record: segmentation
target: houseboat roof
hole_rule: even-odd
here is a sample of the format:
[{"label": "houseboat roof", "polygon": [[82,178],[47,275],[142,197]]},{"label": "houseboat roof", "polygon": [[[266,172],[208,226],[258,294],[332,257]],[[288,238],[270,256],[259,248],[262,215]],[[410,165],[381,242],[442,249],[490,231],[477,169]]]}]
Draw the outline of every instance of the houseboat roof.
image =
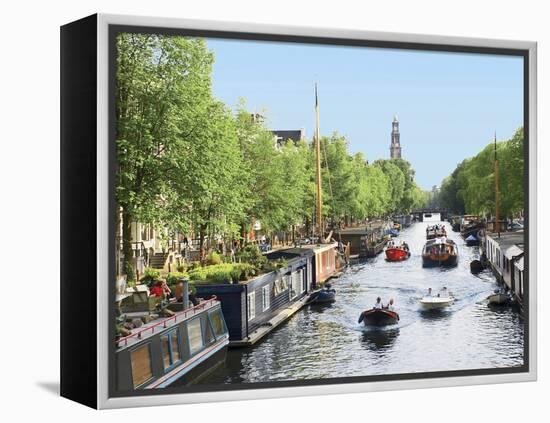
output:
[{"label": "houseboat roof", "polygon": [[337,242],[331,242],[333,243],[323,244],[304,245],[299,249],[307,249],[311,250],[315,254],[316,254],[332,249],[337,248],[338,244]]},{"label": "houseboat roof", "polygon": [[188,320],[201,313],[216,306],[221,303],[216,298],[212,298],[207,300],[202,301],[197,305],[175,313],[174,316],[157,318],[137,328],[132,329],[130,335],[120,338],[115,341],[116,345],[119,350],[130,347],[162,331],[182,322],[184,320]]},{"label": "houseboat roof", "polygon": [[515,245],[523,250],[524,238],[524,231],[517,231],[515,232],[502,232],[499,237],[494,233],[487,233],[486,236],[499,245],[500,249],[504,251],[511,246]]},{"label": "houseboat roof", "polygon": [[305,248],[298,247],[292,248],[283,249],[272,251],[264,255],[270,260],[276,260],[280,258],[289,258],[305,256],[312,256],[315,252],[310,248]]},{"label": "houseboat roof", "polygon": [[520,256],[524,254],[523,248],[519,247],[520,246],[513,244],[515,245],[513,245],[506,249],[505,254],[506,258],[510,260],[514,257]]},{"label": "houseboat roof", "polygon": [[377,222],[372,222],[364,226],[347,228],[335,231],[335,237],[339,234],[344,235],[366,235],[382,229],[388,225],[388,222],[380,221],[375,221]]}]

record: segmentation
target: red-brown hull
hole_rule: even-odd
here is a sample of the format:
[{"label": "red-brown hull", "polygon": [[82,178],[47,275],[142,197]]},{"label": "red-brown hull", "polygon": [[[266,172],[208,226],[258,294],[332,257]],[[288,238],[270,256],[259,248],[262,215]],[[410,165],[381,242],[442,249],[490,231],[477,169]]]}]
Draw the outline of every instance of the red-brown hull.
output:
[{"label": "red-brown hull", "polygon": [[390,248],[386,249],[386,257],[388,261],[400,261],[408,259],[410,255],[410,252],[403,249],[397,248]]}]

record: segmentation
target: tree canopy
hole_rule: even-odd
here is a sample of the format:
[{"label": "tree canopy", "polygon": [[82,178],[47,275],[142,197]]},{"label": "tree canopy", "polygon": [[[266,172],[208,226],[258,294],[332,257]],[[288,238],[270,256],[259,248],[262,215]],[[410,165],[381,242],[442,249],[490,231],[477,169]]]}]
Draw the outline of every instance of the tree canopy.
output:
[{"label": "tree canopy", "polygon": [[[461,162],[451,174],[442,181],[439,196],[439,201],[441,205],[459,214],[463,213],[485,215],[494,215],[495,205],[495,143],[490,143],[475,156]],[[499,208],[502,217],[512,217],[524,209],[524,153],[523,149],[524,141],[523,128],[519,128],[510,140],[503,141],[496,144],[498,162],[499,182]]]},{"label": "tree canopy", "polygon": [[[212,92],[212,68],[214,56],[203,39],[188,37],[122,33],[117,38],[116,73],[115,81],[117,170],[115,194],[122,241],[126,268],[132,255],[131,226],[134,221],[149,224],[169,233],[191,233],[199,236],[203,260],[205,241],[216,237],[244,239],[254,223],[261,222],[263,232],[286,231],[300,225],[309,226],[313,221],[315,202],[314,153],[312,140],[276,140],[261,117],[248,111],[243,100],[234,111],[215,98]],[[350,154],[347,139],[336,133],[322,139],[323,217],[337,224],[361,221],[367,218],[407,212],[422,202],[421,192],[414,181],[414,171],[406,160],[378,160],[371,165],[361,153]]]}]

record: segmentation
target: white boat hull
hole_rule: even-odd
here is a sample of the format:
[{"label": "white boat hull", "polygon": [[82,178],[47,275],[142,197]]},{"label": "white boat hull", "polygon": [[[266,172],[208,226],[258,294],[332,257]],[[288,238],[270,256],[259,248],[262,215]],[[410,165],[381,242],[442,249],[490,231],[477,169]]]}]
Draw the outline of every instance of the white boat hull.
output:
[{"label": "white boat hull", "polygon": [[452,305],[454,298],[450,297],[425,297],[420,300],[421,305],[425,309],[440,309],[448,307]]},{"label": "white boat hull", "polygon": [[500,293],[496,293],[498,294],[493,294],[488,297],[489,304],[501,305],[507,303],[510,299],[509,295]]}]

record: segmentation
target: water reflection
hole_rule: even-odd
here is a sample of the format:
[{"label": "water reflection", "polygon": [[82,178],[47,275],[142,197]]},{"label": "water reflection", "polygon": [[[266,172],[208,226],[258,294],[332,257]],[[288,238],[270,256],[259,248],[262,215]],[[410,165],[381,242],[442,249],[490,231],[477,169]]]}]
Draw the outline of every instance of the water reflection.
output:
[{"label": "water reflection", "polygon": [[363,330],[361,337],[361,342],[364,347],[365,348],[373,352],[379,352],[383,353],[386,352],[392,348],[396,340],[399,335],[399,328],[387,329],[376,328],[374,329],[367,329]]},{"label": "water reflection", "polygon": [[[473,369],[518,366],[523,364],[523,323],[518,313],[508,308],[492,309],[487,306],[486,298],[496,287],[495,279],[489,271],[472,276],[469,266],[470,261],[478,257],[477,248],[467,247],[459,234],[451,232],[450,225],[446,224],[448,236],[458,244],[460,257],[457,267],[449,269],[422,268],[421,250],[425,242],[425,223],[418,223],[401,232],[398,241],[405,240],[411,248],[411,257],[406,261],[395,263],[385,261],[382,255],[351,267],[332,285],[337,291],[336,303],[304,308],[253,348],[230,350],[225,366],[217,369],[201,383],[234,383],[418,372]],[[356,322],[360,313],[374,304],[378,295],[385,304],[393,297],[400,320],[396,327],[371,330]],[[455,302],[445,310],[422,310],[418,301],[430,287],[437,293],[444,285],[454,294]]]}]

